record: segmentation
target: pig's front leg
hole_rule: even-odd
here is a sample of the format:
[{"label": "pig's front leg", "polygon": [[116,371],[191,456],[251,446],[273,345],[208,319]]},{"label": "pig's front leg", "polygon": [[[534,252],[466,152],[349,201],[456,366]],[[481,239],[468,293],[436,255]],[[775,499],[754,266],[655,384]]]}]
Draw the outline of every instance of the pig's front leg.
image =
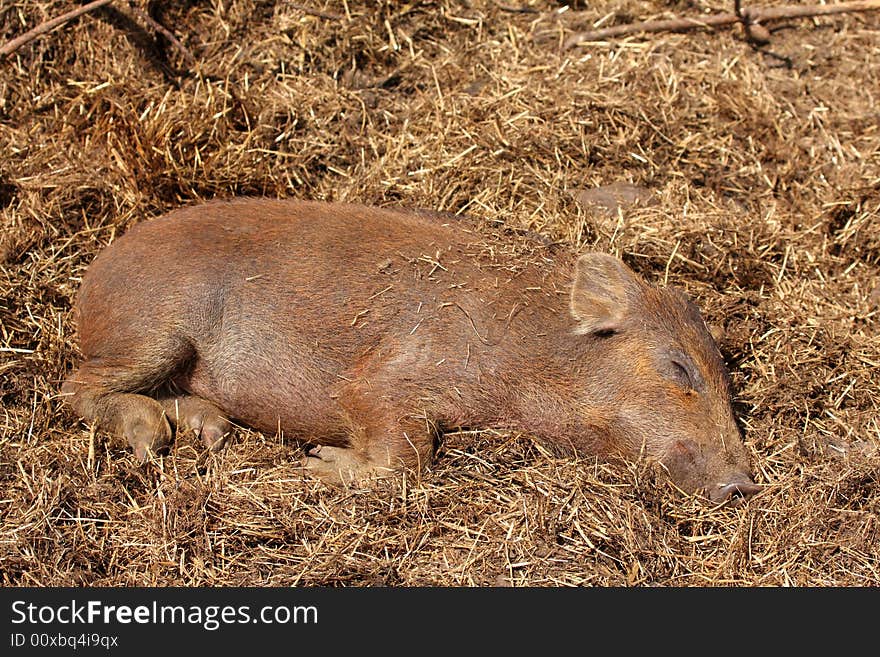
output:
[{"label": "pig's front leg", "polygon": [[357,485],[400,476],[405,472],[418,475],[430,461],[433,455],[437,429],[423,410],[407,410],[407,405],[390,405],[365,398],[357,398],[344,405],[349,431],[349,445],[345,447],[319,445],[310,450],[303,462],[303,467],[310,473],[333,485]]}]

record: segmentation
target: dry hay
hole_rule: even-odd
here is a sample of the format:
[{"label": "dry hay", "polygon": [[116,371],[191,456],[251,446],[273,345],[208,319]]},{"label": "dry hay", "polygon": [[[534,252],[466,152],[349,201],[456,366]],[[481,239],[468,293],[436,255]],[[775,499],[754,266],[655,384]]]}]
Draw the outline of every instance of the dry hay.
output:
[{"label": "dry hay", "polygon": [[[140,3],[176,34],[196,58],[194,66],[118,8],[97,11],[27,45],[0,69],[0,393],[0,580],[5,585],[878,585],[878,545],[880,226],[880,16],[871,13],[777,24],[765,52],[754,50],[733,31],[656,35],[559,51],[564,37],[609,15],[603,24],[728,8],[728,2],[614,2],[567,11],[549,0],[402,3],[323,0],[303,4],[338,17],[303,11],[294,3],[229,0]],[[763,492],[742,507],[718,509],[682,495],[638,463],[627,469],[549,455],[526,436],[490,432],[449,434],[426,476],[396,494],[333,490],[300,476],[298,445],[242,429],[228,449],[206,461],[185,438],[160,463],[139,468],[119,441],[85,426],[59,401],[59,384],[77,358],[69,309],[83,270],[101,248],[131,225],[188,202],[243,194],[343,200],[468,212],[489,226],[531,230],[574,247],[613,250],[654,281],[684,286],[698,301],[710,321],[727,329],[721,344],[734,376],[746,439]],[[580,209],[570,192],[622,180],[646,186],[658,200],[611,218]],[[0,7],[0,40],[70,8],[68,1],[12,1]]]}]

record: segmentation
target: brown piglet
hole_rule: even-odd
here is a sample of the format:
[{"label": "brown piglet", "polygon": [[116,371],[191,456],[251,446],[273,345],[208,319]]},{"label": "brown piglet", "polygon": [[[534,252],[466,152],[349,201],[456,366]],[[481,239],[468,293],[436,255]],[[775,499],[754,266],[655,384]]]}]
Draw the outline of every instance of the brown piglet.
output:
[{"label": "brown piglet", "polygon": [[141,460],[168,446],[172,425],[197,433],[210,449],[222,445],[234,419],[264,432],[279,432],[313,445],[302,463],[308,471],[334,484],[371,480],[403,471],[419,472],[432,458],[436,440],[444,429],[461,427],[515,430],[580,454],[631,461],[643,455],[662,466],[680,488],[720,501],[757,492],[730,402],[729,377],[717,347],[695,305],[675,289],[650,286],[616,257],[601,253],[553,252],[542,246],[515,248],[512,241],[486,235],[449,215],[318,202],[242,199],[187,207],[134,227],[99,254],[83,278],[75,309],[83,362],[62,386],[68,401],[82,417],[126,438]]}]

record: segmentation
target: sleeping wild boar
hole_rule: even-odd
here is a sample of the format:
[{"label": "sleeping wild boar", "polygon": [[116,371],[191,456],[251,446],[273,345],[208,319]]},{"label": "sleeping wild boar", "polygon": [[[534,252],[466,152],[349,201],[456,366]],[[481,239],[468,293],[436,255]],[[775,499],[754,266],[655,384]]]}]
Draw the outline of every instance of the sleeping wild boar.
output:
[{"label": "sleeping wild boar", "polygon": [[605,459],[636,459],[641,453],[662,466],[683,491],[702,491],[715,501],[754,494],[747,457],[731,407],[729,379],[721,356],[696,307],[679,291],[650,286],[616,257],[601,253],[576,254],[521,250],[469,228],[465,222],[429,213],[314,202],[245,199],[184,208],[134,227],[100,254],[84,276],[75,309],[83,362],[62,387],[71,405],[85,419],[125,437],[141,460],[169,445],[171,424],[197,433],[210,449],[224,444],[232,418],[265,432],[281,432],[314,445],[302,463],[309,472],[335,484],[378,478],[404,470],[419,471],[431,460],[436,439],[444,429],[459,427],[516,429],[558,446]]}]

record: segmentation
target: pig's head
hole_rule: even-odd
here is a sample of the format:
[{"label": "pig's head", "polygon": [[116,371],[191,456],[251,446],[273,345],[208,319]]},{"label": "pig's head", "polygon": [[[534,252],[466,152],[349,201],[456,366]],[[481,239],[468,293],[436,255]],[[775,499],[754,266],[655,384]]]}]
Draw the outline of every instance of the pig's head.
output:
[{"label": "pig's head", "polygon": [[588,352],[579,379],[590,402],[582,407],[588,417],[586,427],[624,457],[633,458],[644,452],[648,458],[662,465],[674,482],[686,492],[703,492],[713,501],[747,497],[759,489],[750,479],[748,459],[732,409],[729,375],[717,346],[695,305],[682,293],[670,288],[660,289],[646,283],[616,257],[600,253],[589,253],[578,258],[573,279],[570,309],[576,323],[574,331]]}]

